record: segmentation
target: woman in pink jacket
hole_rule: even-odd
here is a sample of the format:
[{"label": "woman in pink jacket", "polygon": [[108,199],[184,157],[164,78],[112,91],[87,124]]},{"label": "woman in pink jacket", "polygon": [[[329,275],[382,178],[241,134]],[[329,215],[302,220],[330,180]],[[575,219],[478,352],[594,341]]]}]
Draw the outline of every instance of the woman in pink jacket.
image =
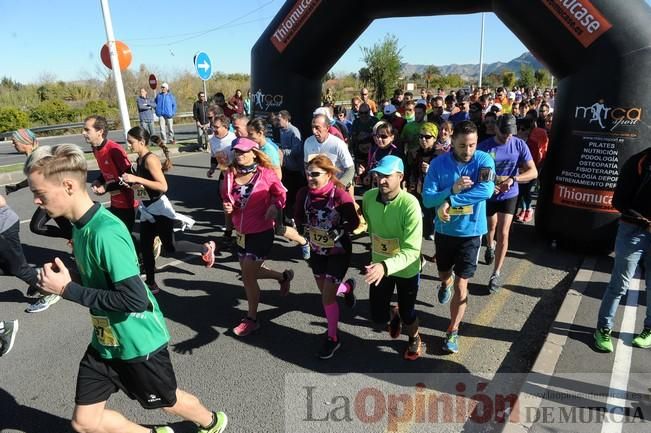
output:
[{"label": "woman in pink jacket", "polygon": [[274,227],[276,215],[285,206],[286,190],[275,173],[268,157],[259,150],[258,144],[248,138],[240,137],[233,143],[234,159],[221,184],[221,191],[224,212],[230,214],[236,235],[238,253],[243,282],[248,302],[248,314],[232,331],[238,336],[245,336],[259,329],[260,325],[257,320],[257,312],[260,294],[259,279],[276,279],[280,284],[281,295],[286,295],[289,291],[294,274],[292,270],[286,270],[281,273],[264,267],[263,262],[270,253],[274,239]]}]

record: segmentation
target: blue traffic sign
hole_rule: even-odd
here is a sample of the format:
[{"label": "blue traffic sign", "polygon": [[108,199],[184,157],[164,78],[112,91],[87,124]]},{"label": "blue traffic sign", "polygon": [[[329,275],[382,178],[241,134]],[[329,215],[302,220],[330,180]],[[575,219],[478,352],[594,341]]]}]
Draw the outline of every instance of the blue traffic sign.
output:
[{"label": "blue traffic sign", "polygon": [[211,61],[208,55],[204,52],[198,52],[194,57],[194,63],[195,69],[198,75],[202,80],[206,81],[211,77],[212,73],[212,66]]}]

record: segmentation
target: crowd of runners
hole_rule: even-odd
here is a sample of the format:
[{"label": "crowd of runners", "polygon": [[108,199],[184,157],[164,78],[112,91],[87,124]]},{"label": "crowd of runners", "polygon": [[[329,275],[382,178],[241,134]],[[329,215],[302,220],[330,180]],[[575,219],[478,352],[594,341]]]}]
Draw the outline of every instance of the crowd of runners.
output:
[{"label": "crowd of runners", "polygon": [[[173,167],[164,141],[140,126],[128,130],[128,146],[138,157],[133,164],[122,146],[108,139],[108,123],[102,116],[87,117],[82,135],[92,147],[101,175],[89,180],[84,155],[76,145],[40,146],[31,130],[19,130],[12,136],[16,150],[27,155],[24,182],[6,187],[6,195],[26,186],[31,189],[37,208],[29,228],[36,233],[68,239],[78,270],[72,270],[59,260],[35,269],[28,265],[20,244],[18,218],[0,194],[1,265],[4,273],[17,276],[28,284],[28,293],[42,296],[26,310],[32,313],[43,311],[62,298],[89,307],[95,332],[80,365],[73,425],[79,432],[167,432],[170,427],[143,428],[103,406],[110,395],[120,388],[146,408],[160,408],[198,424],[201,432],[222,432],[228,423],[225,413],[208,411],[195,396],[178,389],[167,349],[169,335],[155,295],[164,288],[155,281],[156,257],[195,253],[211,268],[218,250],[231,249],[238,257],[248,310],[240,322],[233,324],[232,333],[242,339],[262,328],[257,316],[261,293],[259,279],[276,280],[281,296],[290,295],[294,269],[272,269],[266,263],[277,235],[293,242],[311,269],[321,297],[327,329],[317,353],[322,360],[333,357],[342,344],[338,329],[340,306],[355,308],[355,280],[347,277],[354,237],[368,237],[370,252],[364,274],[370,295],[370,320],[387,329],[392,339],[407,334],[402,357],[412,362],[423,355],[416,302],[422,269],[427,261],[435,261],[439,277],[438,302],[450,305],[450,318],[442,348],[447,353],[459,352],[459,330],[467,306],[468,280],[474,276],[484,239],[484,264],[494,266],[490,278],[483,282],[488,294],[500,290],[512,221],[532,221],[532,195],[540,169],[544,166],[555,98],[555,89],[473,89],[451,92],[422,90],[418,96],[397,89],[391,100],[374,102],[365,88],[345,106],[328,99],[312,113],[311,135],[304,138],[287,111],[256,116],[225,112],[219,103],[207,105],[207,177],[217,180],[224,217],[223,237],[196,244],[183,239],[183,231],[195,224],[191,217],[177,213],[167,196],[166,172]],[[15,341],[18,321],[0,322],[0,354],[8,353]],[[85,182],[95,194],[111,196],[108,210],[91,200]],[[164,161],[151,151],[151,145],[163,148]]]}]

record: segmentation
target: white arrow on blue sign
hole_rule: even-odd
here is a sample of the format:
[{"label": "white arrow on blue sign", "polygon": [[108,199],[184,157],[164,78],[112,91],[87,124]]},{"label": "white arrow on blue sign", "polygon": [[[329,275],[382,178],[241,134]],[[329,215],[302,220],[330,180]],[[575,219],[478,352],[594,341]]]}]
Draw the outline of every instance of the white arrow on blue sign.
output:
[{"label": "white arrow on blue sign", "polygon": [[198,52],[194,57],[194,63],[195,69],[198,75],[201,79],[205,81],[211,78],[212,72],[212,66],[211,61],[208,55],[204,52]]}]

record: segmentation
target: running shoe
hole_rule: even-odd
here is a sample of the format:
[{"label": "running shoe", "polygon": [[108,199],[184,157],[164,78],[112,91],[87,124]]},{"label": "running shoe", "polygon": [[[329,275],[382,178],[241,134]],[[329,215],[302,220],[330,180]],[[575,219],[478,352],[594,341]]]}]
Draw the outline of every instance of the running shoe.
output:
[{"label": "running shoe", "polygon": [[302,256],[304,260],[309,260],[311,256],[311,250],[309,242],[307,242],[303,245],[300,245],[302,253]]},{"label": "running shoe", "polygon": [[226,428],[228,423],[228,419],[225,413],[220,411],[221,412],[213,412],[213,416],[214,424],[211,428],[200,428],[196,431],[199,433],[222,433]]},{"label": "running shoe", "polygon": [[368,226],[366,222],[364,221],[362,222],[360,222],[357,228],[353,230],[352,234],[353,233],[355,235],[359,235],[367,231]]},{"label": "running shoe", "polygon": [[337,350],[341,347],[341,343],[339,339],[335,342],[330,336],[326,336],[324,343],[321,349],[318,354],[319,359],[328,359],[332,358]]},{"label": "running shoe", "polygon": [[240,323],[240,324],[233,329],[234,334],[240,337],[248,336],[250,334],[258,330],[260,327],[259,323],[255,320],[245,317]]},{"label": "running shoe", "polygon": [[632,344],[633,346],[641,348],[647,348],[651,347],[651,328],[644,328],[642,332],[637,336],[633,339]]},{"label": "running shoe", "polygon": [[350,278],[343,283],[345,284],[349,287],[349,291],[343,294],[344,300],[344,302],[348,308],[354,308],[356,304],[356,298],[354,294],[355,286],[356,288],[356,283],[354,279]]},{"label": "running shoe", "polygon": [[613,352],[613,344],[611,338],[612,329],[607,328],[602,328],[595,330],[594,337],[595,340],[594,345],[597,350],[608,353]]},{"label": "running shoe", "polygon": [[152,294],[157,295],[160,291],[161,290],[159,286],[158,286],[156,282],[146,282],[146,284],[151,292]]},{"label": "running shoe", "polygon": [[527,223],[533,220],[533,210],[531,209],[527,209],[523,217],[523,222]]},{"label": "running shoe", "polygon": [[215,170],[209,169],[206,174],[206,175],[208,178],[212,178],[214,175]]},{"label": "running shoe", "polygon": [[283,279],[280,283],[280,295],[282,296],[286,296],[289,294],[290,290],[291,282],[294,277],[294,271],[290,269],[283,271]]},{"label": "running shoe", "polygon": [[501,286],[501,276],[494,273],[493,273],[489,279],[488,288],[490,294],[493,294],[500,290]]},{"label": "running shoe", "polygon": [[414,337],[410,337],[406,348],[404,354],[404,359],[413,361],[418,359],[421,355],[422,349],[422,342],[419,334]]},{"label": "running shoe", "polygon": [[442,348],[444,352],[449,353],[458,353],[459,350],[458,345],[458,340],[459,336],[457,331],[447,332],[443,343]]},{"label": "running shoe", "polygon": [[396,339],[400,337],[401,333],[401,321],[399,313],[399,309],[396,305],[391,308],[391,318],[388,326],[388,330],[390,334],[391,338]]},{"label": "running shoe", "polygon": [[10,321],[0,321],[0,356],[6,355],[12,348],[15,341],[16,336],[18,329],[18,320],[14,320]]},{"label": "running shoe", "polygon": [[487,245],[484,256],[484,260],[486,265],[490,265],[494,262],[495,256],[495,249]]},{"label": "running shoe", "polygon": [[214,265],[215,259],[215,253],[216,247],[215,242],[211,240],[203,245],[209,250],[202,254],[202,259],[206,264],[206,268],[210,268]]},{"label": "running shoe", "polygon": [[158,427],[154,427],[154,429],[153,429],[155,433],[174,433],[174,431],[171,427],[167,426],[160,426]]},{"label": "running shoe", "polygon": [[46,295],[41,297],[34,303],[30,305],[26,308],[25,312],[30,313],[36,313],[44,311],[48,309],[52,305],[58,302],[61,298],[60,296],[53,294],[49,294],[51,295]]},{"label": "running shoe", "polygon": [[162,248],[162,243],[159,236],[154,237],[153,246],[153,251],[154,259],[156,259],[160,256]]},{"label": "running shoe", "polygon": [[453,272],[450,279],[450,283],[446,287],[445,282],[441,282],[441,285],[438,292],[438,300],[440,304],[447,304],[450,300],[452,296],[454,287],[455,276]]}]

